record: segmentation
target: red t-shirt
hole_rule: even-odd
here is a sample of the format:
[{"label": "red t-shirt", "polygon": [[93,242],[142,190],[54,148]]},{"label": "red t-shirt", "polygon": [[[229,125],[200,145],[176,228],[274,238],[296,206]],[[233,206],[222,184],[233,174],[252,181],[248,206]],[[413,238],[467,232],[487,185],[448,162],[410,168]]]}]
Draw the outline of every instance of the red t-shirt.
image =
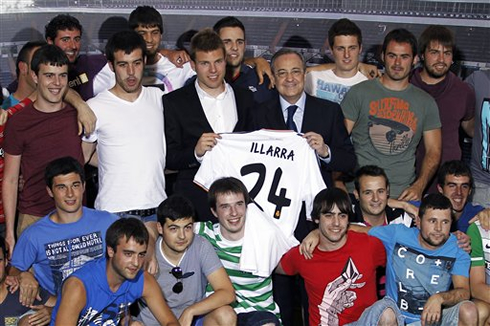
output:
[{"label": "red t-shirt", "polygon": [[73,107],[67,105],[59,111],[50,113],[41,112],[34,108],[32,104],[28,104],[24,109],[13,116],[8,122],[5,129],[5,138],[3,146],[5,153],[12,155],[21,155],[21,173],[24,179],[23,189],[19,195],[18,211],[22,213],[38,216],[44,216],[54,209],[54,202],[47,192],[44,177],[45,168],[48,163],[55,159],[66,156],[72,156],[84,165],[83,155],[81,147],[81,139],[78,135],[77,112]]},{"label": "red t-shirt", "polygon": [[293,248],[281,258],[281,264],[285,272],[290,275],[299,274],[304,278],[309,301],[309,324],[313,326],[320,325],[334,326],[347,324],[358,320],[363,311],[377,300],[376,289],[376,267],[386,265],[386,255],[384,247],[381,241],[369,235],[348,231],[348,239],[345,245],[338,250],[326,252],[316,248],[313,254],[313,259],[307,261],[299,252],[298,247]]},{"label": "red t-shirt", "polygon": [[[5,218],[3,206],[2,191],[2,184],[4,172],[4,152],[3,148],[5,124],[0,126],[0,224],[5,222]],[[15,105],[11,107],[6,110],[9,116],[9,118],[13,115],[21,110],[26,106],[33,102],[28,98],[26,98]]]}]

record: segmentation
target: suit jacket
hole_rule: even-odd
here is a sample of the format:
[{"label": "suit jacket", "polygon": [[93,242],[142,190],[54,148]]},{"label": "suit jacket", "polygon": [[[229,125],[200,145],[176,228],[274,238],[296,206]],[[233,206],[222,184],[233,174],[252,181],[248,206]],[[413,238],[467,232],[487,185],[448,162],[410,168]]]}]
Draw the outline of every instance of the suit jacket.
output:
[{"label": "suit jacket", "polygon": [[[321,161],[321,172],[327,186],[332,187],[333,185],[331,174],[332,171],[347,172],[352,171],[356,165],[356,158],[353,146],[344,124],[344,117],[340,106],[336,103],[311,96],[306,93],[306,99],[303,120],[300,132],[304,133],[312,131],[320,134],[323,138],[325,143],[329,146],[331,155],[331,161],[327,164]],[[273,99],[262,104],[253,112],[254,120],[254,127],[257,129],[267,128],[265,129],[287,130],[279,99],[279,94]]]}]

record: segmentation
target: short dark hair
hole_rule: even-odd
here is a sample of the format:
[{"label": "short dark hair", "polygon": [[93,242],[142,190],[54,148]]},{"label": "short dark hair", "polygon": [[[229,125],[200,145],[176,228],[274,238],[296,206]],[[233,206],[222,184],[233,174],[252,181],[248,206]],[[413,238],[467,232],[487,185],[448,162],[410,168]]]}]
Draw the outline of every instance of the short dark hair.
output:
[{"label": "short dark hair", "polygon": [[243,194],[245,201],[246,206],[250,202],[250,198],[249,193],[243,182],[236,178],[232,177],[225,177],[217,180],[213,182],[213,183],[209,189],[208,194],[208,199],[209,207],[216,210],[216,203],[218,195],[233,193],[234,194]]},{"label": "short dark hair", "polygon": [[41,47],[47,44],[45,40],[42,40],[38,41],[31,41],[26,43],[21,49],[18,54],[16,61],[16,75],[18,79],[20,73],[19,68],[19,62],[23,62],[29,65],[30,64],[29,59],[31,52],[32,51],[36,48]]},{"label": "short dark hair", "polygon": [[271,68],[273,73],[275,69],[274,64],[276,63],[275,62],[279,57],[290,54],[294,54],[298,56],[303,64],[303,70],[307,71],[306,70],[306,64],[304,58],[301,53],[289,48],[281,48],[275,53],[274,54],[271,59]]},{"label": "short dark hair", "polygon": [[409,31],[405,29],[401,28],[397,29],[395,29],[389,32],[384,39],[382,47],[382,50],[383,54],[386,54],[386,50],[388,45],[391,41],[393,41],[397,43],[408,43],[411,47],[413,53],[412,54],[414,58],[417,54],[417,41],[414,35]]},{"label": "short dark hair", "polygon": [[421,204],[419,210],[419,218],[422,219],[428,209],[440,210],[444,210],[449,209],[451,212],[451,217],[452,215],[452,206],[450,200],[445,196],[439,193],[434,193],[428,195],[422,199]]},{"label": "short dark hair", "polygon": [[315,197],[313,204],[313,208],[311,214],[312,220],[319,220],[321,215],[332,211],[335,204],[343,214],[347,214],[350,220],[353,215],[352,204],[350,200],[349,195],[344,191],[338,188],[330,188],[321,190]]},{"label": "short dark hair", "polygon": [[153,7],[149,6],[139,6],[132,11],[129,17],[129,27],[133,30],[140,26],[145,28],[158,27],[161,33],[163,34],[163,22],[161,14]]},{"label": "short dark hair", "polygon": [[115,253],[120,239],[125,239],[127,243],[131,238],[137,243],[141,245],[147,245],[149,241],[149,234],[143,222],[136,218],[120,218],[110,225],[106,232],[106,246],[113,249]]},{"label": "short dark hair", "polygon": [[355,174],[354,184],[357,191],[360,192],[360,183],[359,181],[361,177],[366,176],[376,177],[380,177],[380,176],[384,178],[386,183],[386,187],[390,186],[389,185],[389,180],[385,172],[382,168],[375,165],[367,165],[358,169]]},{"label": "short dark hair", "polygon": [[54,45],[50,44],[46,44],[35,51],[32,58],[31,63],[31,70],[34,71],[37,76],[41,64],[42,64],[60,67],[69,65],[69,60],[64,52],[58,47]]},{"label": "short dark hair", "polygon": [[358,45],[361,46],[362,42],[362,33],[359,27],[355,23],[350,20],[346,18],[343,18],[336,21],[330,28],[328,32],[328,39],[331,49],[334,45],[335,37],[338,36],[353,36],[357,37]]},{"label": "short dark hair", "polygon": [[45,36],[46,40],[49,39],[54,40],[56,38],[58,31],[63,30],[79,30],[81,36],[83,31],[82,26],[77,18],[67,14],[61,14],[54,17],[45,27]]},{"label": "short dark hair", "polygon": [[452,31],[446,27],[441,25],[430,25],[423,31],[419,38],[418,47],[421,55],[423,55],[431,42],[435,41],[439,43],[445,47],[448,48],[454,49],[455,43],[454,35]]},{"label": "short dark hair", "polygon": [[191,40],[191,44],[190,55],[191,59],[195,62],[196,56],[196,52],[200,51],[205,52],[209,52],[214,51],[220,49],[222,50],[224,55],[226,55],[226,50],[224,45],[221,39],[218,34],[211,29],[207,28],[200,31],[193,36]]},{"label": "short dark hair", "polygon": [[445,184],[445,180],[447,175],[463,176],[469,177],[470,181],[470,187],[473,188],[473,184],[474,180],[470,169],[466,163],[460,160],[450,160],[452,161],[447,161],[442,164],[439,169],[437,175],[437,182],[439,186],[443,187]]},{"label": "short dark hair", "polygon": [[0,235],[0,250],[3,254],[4,258],[4,260],[6,260],[7,252],[5,239]]},{"label": "short dark hair", "polygon": [[108,41],[105,48],[105,54],[109,62],[114,63],[114,56],[115,52],[120,51],[124,51],[125,54],[129,54],[137,49],[141,49],[143,57],[144,59],[146,56],[146,45],[141,35],[131,29],[126,31],[121,31],[114,34],[112,36]]},{"label": "short dark hair", "polygon": [[166,199],[158,206],[157,210],[157,214],[158,222],[163,226],[167,218],[171,220],[171,221],[175,221],[179,219],[190,218],[194,221],[196,217],[194,206],[190,200],[180,195],[172,195]]},{"label": "short dark hair", "polygon": [[243,32],[245,37],[245,28],[242,22],[237,18],[233,16],[228,16],[221,19],[217,22],[215,24],[212,29],[218,34],[219,34],[221,29],[223,28],[230,27],[236,27],[240,28]]},{"label": "short dark hair", "polygon": [[75,173],[79,175],[82,182],[85,183],[85,175],[83,166],[79,162],[79,161],[74,158],[70,156],[59,158],[52,161],[46,166],[45,173],[44,177],[46,185],[51,189],[53,184],[54,177],[61,175],[66,175],[70,173]]}]

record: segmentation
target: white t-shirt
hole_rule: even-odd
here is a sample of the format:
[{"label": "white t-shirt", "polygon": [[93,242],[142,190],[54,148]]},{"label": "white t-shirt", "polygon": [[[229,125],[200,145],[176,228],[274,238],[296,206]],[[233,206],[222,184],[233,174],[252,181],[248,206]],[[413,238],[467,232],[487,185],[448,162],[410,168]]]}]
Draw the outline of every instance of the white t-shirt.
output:
[{"label": "white t-shirt", "polygon": [[243,182],[258,205],[272,221],[276,223],[287,238],[293,237],[294,231],[297,225],[303,200],[305,202],[307,215],[311,213],[314,198],[318,192],[326,187],[320,172],[319,162],[313,149],[308,145],[306,140],[294,132],[286,131],[258,130],[254,132],[221,134],[221,138],[213,149],[205,154],[199,170],[195,176],[194,182],[208,189],[215,180],[221,177],[231,176],[239,179]]},{"label": "white t-shirt", "polygon": [[355,85],[368,79],[368,78],[358,71],[355,76],[348,78],[339,77],[331,70],[324,70],[322,71],[311,71],[306,76],[305,90],[309,95],[339,103],[342,101],[345,95],[349,90],[351,86]]},{"label": "white t-shirt", "polygon": [[140,95],[136,101],[129,102],[119,98],[107,90],[101,93],[87,102],[97,117],[96,129],[89,137],[82,140],[89,142],[97,142],[99,178],[99,192],[95,202],[95,208],[112,212],[120,212],[129,210],[153,208],[158,206],[162,200],[166,199],[164,173],[165,165],[166,145],[164,131],[164,122],[162,98],[163,93],[160,89],[153,87],[143,87]]},{"label": "white t-shirt", "polygon": [[[160,55],[160,59],[154,64],[146,64],[144,70],[143,85],[148,86],[159,86],[165,94],[182,87],[188,79],[194,76],[195,72],[192,68],[189,62],[184,64],[182,68],[178,68],[173,64],[164,56]],[[115,85],[115,75],[108,65],[110,64],[106,64],[95,78],[93,83],[94,95],[111,88]]]}]

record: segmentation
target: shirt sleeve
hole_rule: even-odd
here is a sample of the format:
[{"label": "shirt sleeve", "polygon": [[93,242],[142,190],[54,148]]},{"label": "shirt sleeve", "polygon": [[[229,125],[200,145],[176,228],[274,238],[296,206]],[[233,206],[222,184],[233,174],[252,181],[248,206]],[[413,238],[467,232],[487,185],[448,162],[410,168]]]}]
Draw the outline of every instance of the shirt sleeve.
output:
[{"label": "shirt sleeve", "polygon": [[440,121],[439,110],[435,101],[431,96],[427,94],[428,98],[427,99],[424,103],[426,104],[426,112],[424,121],[423,132],[428,131],[440,128],[442,126]]},{"label": "shirt sleeve", "polygon": [[202,266],[202,270],[206,277],[214,272],[223,266],[220,260],[212,246],[206,239],[200,238],[201,246],[200,250],[200,254]]},{"label": "shirt sleeve", "polygon": [[288,275],[294,275],[299,273],[298,263],[301,257],[300,253],[299,252],[299,246],[297,246],[292,248],[282,257],[280,262],[283,269],[286,273]]},{"label": "shirt sleeve", "polygon": [[354,85],[346,94],[340,105],[345,118],[354,122],[358,120],[362,103],[360,103],[358,95],[359,91],[356,90],[358,85]]},{"label": "shirt sleeve", "polygon": [[382,242],[378,238],[371,236],[369,236],[369,240],[371,244],[370,248],[373,248],[372,255],[373,253],[373,262],[374,262],[376,266],[386,266],[386,251],[384,246]]},{"label": "shirt sleeve", "polygon": [[21,271],[27,271],[36,261],[37,254],[37,250],[36,245],[29,239],[36,237],[30,234],[29,229],[26,229],[21,235],[19,239],[14,248],[11,264],[16,268]]}]

